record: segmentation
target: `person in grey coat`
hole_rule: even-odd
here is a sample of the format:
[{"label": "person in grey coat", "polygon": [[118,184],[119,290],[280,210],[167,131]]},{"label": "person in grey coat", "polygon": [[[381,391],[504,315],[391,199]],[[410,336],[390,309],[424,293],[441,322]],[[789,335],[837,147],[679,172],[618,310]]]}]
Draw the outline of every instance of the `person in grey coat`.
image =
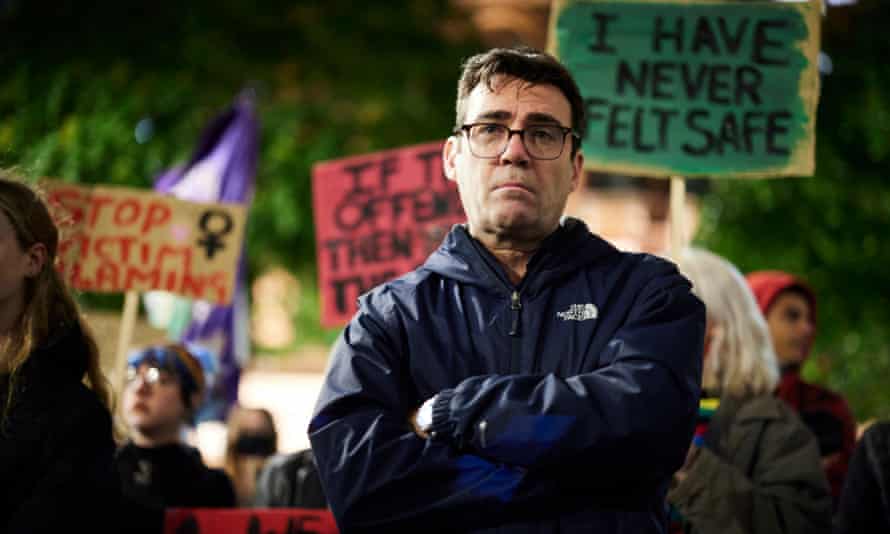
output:
[{"label": "person in grey coat", "polygon": [[772,395],[780,374],[765,321],[741,273],[725,259],[704,250],[687,249],[678,260],[680,270],[693,282],[693,291],[704,301],[707,311],[703,380],[703,395],[698,426],[684,466],[676,474],[667,498],[675,510],[673,531],[700,534],[756,534],[829,533],[831,526],[831,501],[828,483],[821,466],[817,441],[793,410]]}]

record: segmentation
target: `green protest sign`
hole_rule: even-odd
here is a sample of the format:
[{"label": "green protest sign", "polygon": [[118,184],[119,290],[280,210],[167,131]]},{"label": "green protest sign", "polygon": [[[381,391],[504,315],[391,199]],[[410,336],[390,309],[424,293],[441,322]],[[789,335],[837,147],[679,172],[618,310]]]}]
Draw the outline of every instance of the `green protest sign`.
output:
[{"label": "green protest sign", "polygon": [[766,177],[813,174],[814,167],[815,112],[819,89],[817,62],[819,35],[819,12],[817,3],[728,2],[724,1],[669,1],[557,0],[551,18],[549,49],[568,67],[580,86],[587,113],[588,130],[583,145],[587,169],[648,176]]}]

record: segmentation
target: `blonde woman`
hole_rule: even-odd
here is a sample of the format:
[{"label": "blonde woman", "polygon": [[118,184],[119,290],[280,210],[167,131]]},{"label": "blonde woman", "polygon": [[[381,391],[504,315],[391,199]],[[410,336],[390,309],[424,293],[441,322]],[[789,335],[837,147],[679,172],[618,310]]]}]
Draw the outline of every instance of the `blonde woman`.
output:
[{"label": "blonde woman", "polygon": [[693,284],[693,291],[707,306],[707,320],[703,370],[703,389],[705,394],[701,404],[699,421],[685,465],[676,474],[667,498],[675,510],[673,531],[700,534],[829,533],[831,526],[831,502],[827,481],[821,467],[817,442],[814,437],[790,408],[772,395],[779,378],[778,368],[767,325],[743,277],[735,267],[723,258],[703,250],[685,250],[678,262],[681,271]]},{"label": "blonde woman", "polygon": [[76,530],[99,532],[107,530],[117,495],[116,479],[111,465],[115,446],[110,412],[111,392],[99,365],[97,346],[66,287],[54,267],[59,238],[58,231],[42,199],[26,185],[0,172],[0,409],[0,532],[66,532]]}]

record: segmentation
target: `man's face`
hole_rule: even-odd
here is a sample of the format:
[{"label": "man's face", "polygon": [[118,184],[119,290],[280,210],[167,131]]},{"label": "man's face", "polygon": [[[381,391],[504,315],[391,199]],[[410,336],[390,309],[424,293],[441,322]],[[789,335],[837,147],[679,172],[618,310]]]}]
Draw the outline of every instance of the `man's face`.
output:
[{"label": "man's face", "polygon": [[[447,177],[457,182],[471,235],[491,234],[526,241],[540,241],[556,228],[569,194],[576,188],[583,165],[582,153],[571,154],[571,139],[567,138],[561,155],[555,160],[532,159],[518,135],[511,136],[505,150],[499,157],[488,159],[478,158],[471,153],[466,134],[451,136],[446,144],[443,157]],[[478,84],[467,98],[465,124],[481,122],[503,124],[514,131],[534,125],[551,125],[572,126],[570,103],[557,87],[550,85],[533,85],[511,77],[499,77],[494,80],[492,92],[485,84]]]},{"label": "man's face", "polygon": [[770,307],[766,317],[777,356],[781,365],[799,364],[803,362],[807,355],[815,331],[809,303],[804,296],[796,292],[781,292]]},{"label": "man's face", "polygon": [[162,437],[177,432],[185,420],[187,409],[181,395],[179,382],[173,374],[168,371],[147,364],[143,364],[138,367],[129,369],[128,381],[124,393],[124,410],[127,423],[138,432],[148,437]]}]

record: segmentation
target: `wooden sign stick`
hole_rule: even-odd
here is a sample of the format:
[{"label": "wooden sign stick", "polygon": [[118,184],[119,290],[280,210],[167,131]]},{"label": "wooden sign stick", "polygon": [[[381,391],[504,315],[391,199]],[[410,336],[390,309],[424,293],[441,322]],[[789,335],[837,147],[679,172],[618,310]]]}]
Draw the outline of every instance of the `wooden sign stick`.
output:
[{"label": "wooden sign stick", "polygon": [[131,343],[136,319],[138,313],[139,291],[130,290],[125,293],[125,296],[122,319],[120,325],[116,362],[114,370],[115,375],[114,382],[117,386],[118,398],[121,398],[126,384],[127,356],[129,347]]},{"label": "wooden sign stick", "polygon": [[685,179],[680,176],[675,176],[670,178],[670,250],[671,256],[676,262],[679,258],[682,250],[687,244],[686,239],[685,216],[685,202],[686,188]]}]

